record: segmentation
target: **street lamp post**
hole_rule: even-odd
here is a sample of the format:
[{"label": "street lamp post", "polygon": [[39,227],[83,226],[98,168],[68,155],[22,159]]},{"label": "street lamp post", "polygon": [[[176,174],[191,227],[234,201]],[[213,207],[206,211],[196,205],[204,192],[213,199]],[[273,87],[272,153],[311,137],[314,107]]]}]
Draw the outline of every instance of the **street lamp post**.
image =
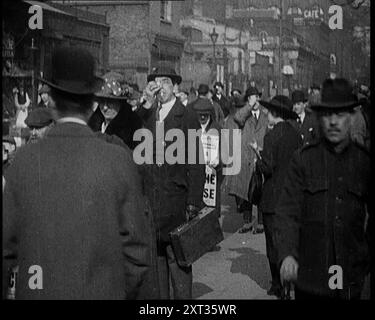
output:
[{"label": "street lamp post", "polygon": [[37,69],[36,62],[36,53],[38,49],[35,45],[35,42],[33,37],[30,49],[31,50],[32,70],[32,107],[34,108],[37,106],[38,102],[38,88],[36,84],[36,79],[38,74]]},{"label": "street lamp post", "polygon": [[209,34],[212,42],[213,44],[213,65],[212,69],[215,75],[214,69],[215,71],[216,65],[216,56],[215,47],[218,37],[218,32],[217,34],[214,26],[212,33]]}]

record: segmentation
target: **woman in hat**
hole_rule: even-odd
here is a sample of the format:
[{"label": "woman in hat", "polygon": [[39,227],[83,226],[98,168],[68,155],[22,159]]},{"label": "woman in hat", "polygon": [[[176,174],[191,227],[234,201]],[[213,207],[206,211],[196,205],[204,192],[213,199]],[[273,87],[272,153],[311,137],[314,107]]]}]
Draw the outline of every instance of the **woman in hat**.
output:
[{"label": "woman in hat", "polygon": [[14,101],[16,108],[17,112],[16,113],[16,127],[22,129],[28,127],[25,123],[25,119],[27,118],[28,114],[28,109],[31,103],[31,101],[24,87],[24,83],[23,80],[20,84],[20,89],[16,88],[13,90],[14,94]]},{"label": "woman in hat", "polygon": [[259,206],[263,214],[263,221],[266,239],[266,247],[272,278],[272,284],[267,293],[271,295],[281,296],[281,287],[280,278],[277,265],[277,253],[274,240],[275,234],[275,228],[274,219],[275,207],[283,185],[286,170],[293,154],[295,150],[301,146],[301,140],[300,136],[295,128],[288,120],[297,118],[297,114],[293,110],[293,103],[287,96],[277,95],[270,102],[260,101],[261,105],[268,109],[268,121],[273,124],[273,129],[267,132],[264,138],[264,144],[262,152],[256,142],[250,144],[258,156],[257,164],[264,177],[264,183],[263,190]]},{"label": "woman in hat", "polygon": [[89,121],[89,125],[93,131],[98,132],[105,133],[109,135],[116,135],[131,149],[135,148],[136,144],[133,140],[133,135],[136,130],[142,128],[142,122],[138,115],[132,111],[132,106],[128,102],[129,98],[128,90],[125,89],[118,80],[113,78],[104,76],[105,83],[101,89],[96,95],[96,98],[98,105],[95,111]]}]

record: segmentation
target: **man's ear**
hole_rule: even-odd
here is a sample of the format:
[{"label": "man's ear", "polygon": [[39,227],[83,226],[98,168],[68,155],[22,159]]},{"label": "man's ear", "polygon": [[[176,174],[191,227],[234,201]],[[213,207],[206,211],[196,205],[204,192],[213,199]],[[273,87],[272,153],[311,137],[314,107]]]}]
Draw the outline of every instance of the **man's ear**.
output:
[{"label": "man's ear", "polygon": [[173,92],[176,96],[176,93],[180,92],[179,91],[179,87],[177,83],[176,82],[173,86]]}]

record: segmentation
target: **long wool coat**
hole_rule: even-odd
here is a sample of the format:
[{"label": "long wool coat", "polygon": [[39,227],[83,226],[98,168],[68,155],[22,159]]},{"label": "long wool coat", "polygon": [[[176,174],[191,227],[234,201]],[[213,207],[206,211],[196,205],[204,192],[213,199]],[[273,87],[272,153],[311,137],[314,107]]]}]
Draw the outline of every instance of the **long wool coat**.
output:
[{"label": "long wool coat", "polygon": [[[150,202],[154,218],[158,242],[166,244],[170,242],[169,233],[174,229],[186,221],[185,209],[187,204],[191,204],[201,208],[203,205],[203,190],[205,179],[205,164],[188,164],[188,129],[199,129],[199,124],[193,112],[190,108],[186,108],[177,98],[175,103],[165,119],[164,120],[164,131],[165,135],[170,129],[181,129],[184,134],[185,140],[185,164],[169,164],[165,161],[161,166],[156,163],[156,102],[151,109],[140,108],[138,113],[143,120],[145,129],[152,133],[153,141],[153,164],[143,164],[141,170],[143,177],[143,184],[145,193]],[[171,141],[163,141],[164,153],[173,142]],[[197,162],[200,149],[196,148]],[[199,138],[196,139],[197,146],[199,146]]]},{"label": "long wool coat", "polygon": [[[150,241],[148,233],[148,212],[142,197],[140,180],[136,173],[136,168],[131,158],[121,147],[110,144],[96,137],[92,131],[86,126],[74,123],[65,123],[54,126],[44,139],[34,144],[27,145],[19,150],[5,177],[7,182],[4,193],[3,217],[3,283],[6,287],[7,269],[13,265],[19,265],[16,293],[16,299],[129,299],[144,298],[140,292],[150,265]],[[42,268],[42,290],[32,290],[29,286],[29,268],[36,265]]]},{"label": "long wool coat", "polygon": [[[230,130],[235,129],[241,129],[241,169],[239,173],[235,175],[227,175],[225,183],[225,191],[229,194],[240,198],[249,201],[249,186],[251,178],[255,168],[255,163],[256,155],[249,144],[255,140],[260,148],[263,148],[263,141],[267,128],[268,121],[267,116],[261,109],[258,122],[253,116],[247,105],[235,111],[234,115],[229,114],[225,127]],[[230,155],[233,151],[233,149],[230,145],[229,149]],[[232,137],[229,144],[232,145]]]}]

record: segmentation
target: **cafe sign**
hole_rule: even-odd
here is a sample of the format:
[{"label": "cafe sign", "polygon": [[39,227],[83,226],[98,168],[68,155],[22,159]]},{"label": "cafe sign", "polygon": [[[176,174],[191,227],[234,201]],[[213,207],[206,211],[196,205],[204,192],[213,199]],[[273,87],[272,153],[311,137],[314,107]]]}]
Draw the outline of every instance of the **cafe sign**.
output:
[{"label": "cafe sign", "polygon": [[2,53],[3,59],[12,58],[14,57],[14,39],[12,35],[6,34],[3,38],[3,44]]},{"label": "cafe sign", "polygon": [[312,20],[320,20],[320,21],[324,20],[324,13],[322,9],[318,6],[313,6],[313,7],[309,9],[305,9],[303,12],[303,16],[305,19]]}]

